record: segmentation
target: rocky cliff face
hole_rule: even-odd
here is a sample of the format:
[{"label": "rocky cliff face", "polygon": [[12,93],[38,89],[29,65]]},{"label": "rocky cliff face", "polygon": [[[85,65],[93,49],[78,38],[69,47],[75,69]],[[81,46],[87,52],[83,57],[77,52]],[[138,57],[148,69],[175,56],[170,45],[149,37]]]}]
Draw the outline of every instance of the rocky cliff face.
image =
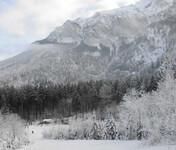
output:
[{"label": "rocky cliff face", "polygon": [[89,18],[85,19],[80,18],[72,21],[68,20],[61,26],[56,28],[46,39],[35,42],[27,51],[13,58],[0,63],[0,82],[18,85],[30,83],[49,82],[61,83],[66,82],[76,82],[80,80],[84,80],[113,79],[119,78],[140,72],[147,67],[156,62],[158,58],[168,50],[176,50],[176,0],[143,0],[134,5],[124,7],[110,11],[97,12],[95,15]]}]

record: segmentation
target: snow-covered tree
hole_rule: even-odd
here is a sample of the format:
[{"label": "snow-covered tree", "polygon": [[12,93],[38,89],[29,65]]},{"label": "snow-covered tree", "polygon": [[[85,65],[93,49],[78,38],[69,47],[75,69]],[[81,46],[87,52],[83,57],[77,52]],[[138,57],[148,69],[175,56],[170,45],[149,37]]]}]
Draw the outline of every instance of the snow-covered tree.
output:
[{"label": "snow-covered tree", "polygon": [[25,129],[23,121],[15,114],[4,114],[0,113],[0,142],[2,145],[0,144],[0,150],[2,146],[3,147],[3,150],[10,149],[15,149],[20,148],[21,145],[27,144],[29,143],[27,133],[26,134]]},{"label": "snow-covered tree", "polygon": [[105,124],[106,129],[105,130],[105,134],[104,138],[108,140],[115,140],[117,135],[116,122],[114,118],[113,117],[109,117],[106,121],[106,126]]},{"label": "snow-covered tree", "polygon": [[98,140],[102,139],[102,130],[101,125],[96,122],[94,122],[91,129],[90,134],[91,139]]},{"label": "snow-covered tree", "polygon": [[118,129],[120,129],[120,135],[122,138],[133,139],[148,139],[152,143],[176,143],[176,110],[176,80],[174,77],[174,72],[172,67],[173,61],[168,61],[167,68],[164,80],[159,83],[159,87],[157,90],[150,93],[141,93],[134,90],[124,96],[124,101],[121,105],[119,109],[121,109],[119,114]]}]

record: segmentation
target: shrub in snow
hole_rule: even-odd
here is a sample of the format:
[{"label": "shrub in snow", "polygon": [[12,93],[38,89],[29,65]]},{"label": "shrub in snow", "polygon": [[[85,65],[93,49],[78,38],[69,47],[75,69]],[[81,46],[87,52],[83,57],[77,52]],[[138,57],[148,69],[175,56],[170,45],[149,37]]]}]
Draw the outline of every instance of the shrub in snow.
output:
[{"label": "shrub in snow", "polygon": [[64,137],[68,137],[68,128],[63,126],[64,127],[58,127],[54,126],[46,130],[44,130],[44,132],[42,134],[44,138],[50,139],[61,140],[66,138]]},{"label": "shrub in snow", "polygon": [[105,131],[104,127],[104,123],[99,121],[96,121],[92,119],[83,120],[79,119],[79,120],[71,122],[69,126],[63,126],[63,128],[62,129],[59,125],[57,128],[52,128],[43,132],[43,136],[44,138],[53,139],[64,139],[69,140],[69,139],[73,140],[82,139],[91,140],[89,139],[99,140],[104,139],[104,135]]},{"label": "shrub in snow", "polygon": [[72,121],[70,124],[69,128],[69,132],[70,136],[69,139],[89,139],[90,137],[90,129],[93,123],[91,119],[83,120],[79,119],[76,121]]},{"label": "shrub in snow", "polygon": [[27,133],[26,134],[25,129],[23,121],[15,114],[4,114],[0,113],[0,143],[3,143],[0,146],[3,147],[3,150],[10,149],[15,149],[20,148],[21,145],[25,145],[29,143]]}]

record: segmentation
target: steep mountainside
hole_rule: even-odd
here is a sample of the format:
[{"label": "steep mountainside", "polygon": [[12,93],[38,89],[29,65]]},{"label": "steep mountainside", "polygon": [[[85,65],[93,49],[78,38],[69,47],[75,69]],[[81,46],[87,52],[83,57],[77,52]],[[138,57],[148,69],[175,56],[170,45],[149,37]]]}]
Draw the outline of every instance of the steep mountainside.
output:
[{"label": "steep mountainside", "polygon": [[95,15],[89,18],[85,19],[80,18],[72,21],[68,20],[61,26],[56,28],[46,39],[38,41],[32,44],[28,50],[17,56],[7,60],[0,62],[0,82],[1,84],[5,83],[19,85],[30,83],[51,82],[59,83],[70,82],[75,82],[82,80],[113,79],[119,78],[133,74],[138,73],[157,61],[158,58],[168,50],[176,50],[176,0],[143,0],[134,5],[124,7],[110,11],[97,12]]}]

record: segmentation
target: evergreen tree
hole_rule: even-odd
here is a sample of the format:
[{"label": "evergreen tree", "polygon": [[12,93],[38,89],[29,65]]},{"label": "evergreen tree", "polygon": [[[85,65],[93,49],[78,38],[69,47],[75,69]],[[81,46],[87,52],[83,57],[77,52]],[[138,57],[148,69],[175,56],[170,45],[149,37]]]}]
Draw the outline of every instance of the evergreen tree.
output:
[{"label": "evergreen tree", "polygon": [[117,135],[116,126],[116,122],[115,124],[116,121],[112,118],[114,117],[109,117],[106,121],[106,126],[105,139],[110,140],[115,140]]},{"label": "evergreen tree", "polygon": [[106,114],[105,109],[106,107],[110,106],[111,102],[112,104],[113,98],[112,89],[111,85],[104,84],[100,89],[99,94],[100,100],[98,106],[99,108],[98,109],[99,115],[102,120],[104,120],[106,115],[105,112]]},{"label": "evergreen tree", "polygon": [[158,83],[157,78],[153,75],[152,74],[149,85],[147,89],[147,92],[156,91],[158,87]]},{"label": "evergreen tree", "polygon": [[90,139],[99,140],[103,139],[102,138],[102,130],[100,125],[96,122],[94,122],[91,129],[90,134]]}]

